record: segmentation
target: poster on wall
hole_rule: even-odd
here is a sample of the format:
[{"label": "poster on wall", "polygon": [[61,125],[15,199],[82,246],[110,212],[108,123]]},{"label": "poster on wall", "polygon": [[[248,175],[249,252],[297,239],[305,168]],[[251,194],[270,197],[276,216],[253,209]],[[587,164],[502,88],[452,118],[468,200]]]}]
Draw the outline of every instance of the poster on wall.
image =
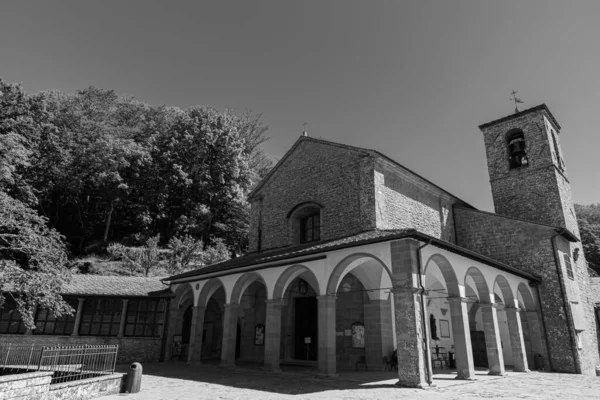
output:
[{"label": "poster on wall", "polygon": [[449,320],[444,320],[440,319],[439,324],[440,322],[440,333],[441,337],[445,338],[449,338],[450,336]]},{"label": "poster on wall", "polygon": [[352,347],[355,348],[364,348],[365,346],[364,333],[364,324],[360,322],[355,322],[351,327],[352,343]]},{"label": "poster on wall", "polygon": [[260,346],[264,345],[265,333],[265,326],[261,324],[257,324],[255,328],[255,345],[259,345]]}]

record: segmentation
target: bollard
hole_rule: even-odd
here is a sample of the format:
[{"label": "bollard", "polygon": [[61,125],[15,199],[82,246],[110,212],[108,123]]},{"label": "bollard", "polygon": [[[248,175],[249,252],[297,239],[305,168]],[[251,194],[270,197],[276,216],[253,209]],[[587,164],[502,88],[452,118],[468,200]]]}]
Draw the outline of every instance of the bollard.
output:
[{"label": "bollard", "polygon": [[131,364],[129,372],[127,377],[126,388],[125,393],[137,393],[141,390],[142,367],[143,366],[139,363],[136,362]]}]

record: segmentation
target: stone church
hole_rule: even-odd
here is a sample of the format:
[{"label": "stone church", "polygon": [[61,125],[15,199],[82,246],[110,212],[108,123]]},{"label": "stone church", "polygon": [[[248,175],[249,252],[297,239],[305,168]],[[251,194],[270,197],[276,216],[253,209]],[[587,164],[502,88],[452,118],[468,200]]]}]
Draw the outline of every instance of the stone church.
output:
[{"label": "stone church", "polygon": [[274,371],[287,364],[312,366],[328,377],[341,370],[397,368],[399,386],[427,387],[437,369],[456,368],[458,379],[475,379],[475,367],[485,367],[494,375],[539,369],[592,375],[599,362],[597,326],[586,260],[583,253],[566,166],[557,137],[561,128],[547,106],[543,104],[481,125],[496,213],[481,211],[377,151],[302,136],[249,196],[251,207],[250,253],[235,259],[166,278],[174,297],[169,306],[169,321],[166,333],[165,359],[184,358],[189,362],[216,359],[228,367],[240,362],[257,362]]}]

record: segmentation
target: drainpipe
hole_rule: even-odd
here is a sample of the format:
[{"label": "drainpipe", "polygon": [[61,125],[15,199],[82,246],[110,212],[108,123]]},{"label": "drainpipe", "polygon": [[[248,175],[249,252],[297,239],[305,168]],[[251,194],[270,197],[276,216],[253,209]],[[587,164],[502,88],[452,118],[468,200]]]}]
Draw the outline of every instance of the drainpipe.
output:
[{"label": "drainpipe", "polygon": [[417,261],[419,270],[418,279],[419,285],[421,289],[420,294],[421,322],[424,336],[425,348],[424,353],[426,366],[427,376],[427,382],[431,387],[432,381],[431,357],[429,343],[429,337],[427,331],[424,298],[425,288],[422,281],[422,263],[421,250],[432,242],[432,238],[426,243],[417,248]]},{"label": "drainpipe", "polygon": [[551,237],[551,241],[559,282],[560,290],[568,326],[569,336],[571,347],[573,353],[575,370],[577,374],[581,374],[581,368],[578,350],[577,349],[573,331],[574,329],[574,323],[571,309],[565,296],[566,286],[559,258],[558,257],[556,241],[556,237],[562,234],[566,231],[566,228],[562,228],[559,232]]}]

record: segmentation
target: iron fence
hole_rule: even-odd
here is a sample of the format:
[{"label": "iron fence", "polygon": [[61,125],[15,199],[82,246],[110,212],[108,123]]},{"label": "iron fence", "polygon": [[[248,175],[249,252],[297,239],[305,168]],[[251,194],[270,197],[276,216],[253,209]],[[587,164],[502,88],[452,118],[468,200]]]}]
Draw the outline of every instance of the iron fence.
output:
[{"label": "iron fence", "polygon": [[26,345],[9,343],[0,345],[0,375],[38,371],[53,371],[52,384],[106,375],[114,373],[118,349],[118,345],[88,345],[44,346],[36,344]]}]

